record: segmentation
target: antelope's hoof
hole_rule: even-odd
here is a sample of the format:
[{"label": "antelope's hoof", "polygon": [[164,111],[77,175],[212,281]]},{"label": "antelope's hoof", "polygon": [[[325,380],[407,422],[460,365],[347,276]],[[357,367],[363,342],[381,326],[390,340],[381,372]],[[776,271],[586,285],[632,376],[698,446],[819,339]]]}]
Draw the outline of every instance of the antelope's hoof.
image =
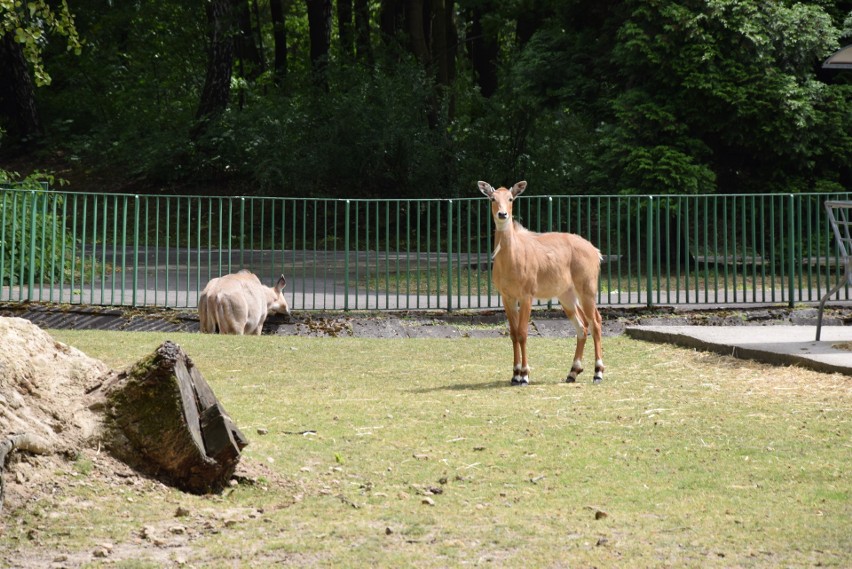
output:
[{"label": "antelope's hoof", "polygon": [[511,381],[511,385],[514,386],[526,386],[530,383],[529,382],[528,378],[515,378],[513,377]]},{"label": "antelope's hoof", "polygon": [[603,381],[603,377],[594,377],[593,382],[593,384],[599,384]]},{"label": "antelope's hoof", "polygon": [[576,381],[576,377],[569,375],[565,380],[566,383],[575,383]]}]

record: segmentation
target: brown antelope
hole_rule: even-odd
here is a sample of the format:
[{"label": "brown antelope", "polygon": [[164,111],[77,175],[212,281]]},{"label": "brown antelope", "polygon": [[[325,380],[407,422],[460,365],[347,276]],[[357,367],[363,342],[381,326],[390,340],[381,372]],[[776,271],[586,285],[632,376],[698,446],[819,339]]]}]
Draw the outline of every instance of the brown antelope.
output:
[{"label": "brown antelope", "polygon": [[289,307],[282,291],[286,285],[285,276],[281,275],[274,287],[264,286],[256,275],[245,269],[235,273],[210,280],[199,297],[198,309],[201,332],[206,333],[234,334],[260,335],[267,317],[269,313],[289,314]]},{"label": "brown antelope", "polygon": [[594,384],[602,381],[604,370],[601,341],[602,321],[596,303],[601,257],[599,250],[584,238],[574,234],[554,232],[544,233],[531,232],[512,220],[513,201],[526,189],[527,183],[523,181],[516,183],[511,190],[503,187],[496,190],[486,182],[480,181],[478,185],[482,193],[490,199],[495,228],[495,247],[492,257],[492,280],[501,296],[507,316],[514,353],[512,385],[525,385],[529,383],[529,368],[527,356],[527,340],[530,314],[533,300],[557,298],[567,316],[577,330],[577,344],[573,364],[565,381],[570,383],[576,381],[577,375],[583,371],[581,360],[589,330],[594,338],[595,362]]}]

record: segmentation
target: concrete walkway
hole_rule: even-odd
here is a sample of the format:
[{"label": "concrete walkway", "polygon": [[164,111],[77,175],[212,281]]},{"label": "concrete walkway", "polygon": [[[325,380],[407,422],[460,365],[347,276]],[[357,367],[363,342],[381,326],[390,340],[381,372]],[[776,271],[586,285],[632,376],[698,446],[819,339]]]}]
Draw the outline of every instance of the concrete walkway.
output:
[{"label": "concrete walkway", "polygon": [[776,365],[795,365],[826,373],[841,373],[852,377],[852,326],[822,326],[821,341],[815,341],[815,326],[770,326],[635,326],[624,329],[630,338],[654,342],[663,342]]}]

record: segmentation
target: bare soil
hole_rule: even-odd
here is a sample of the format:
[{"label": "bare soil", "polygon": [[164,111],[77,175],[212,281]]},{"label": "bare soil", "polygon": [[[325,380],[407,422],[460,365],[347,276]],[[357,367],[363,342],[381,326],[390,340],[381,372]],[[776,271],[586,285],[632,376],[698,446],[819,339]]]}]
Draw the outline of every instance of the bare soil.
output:
[{"label": "bare soil", "polygon": [[[38,452],[14,451],[7,456],[5,468],[0,464],[3,495],[0,503],[0,544],[9,524],[33,506],[42,496],[63,495],[62,485],[101,483],[113,487],[130,487],[144,494],[157,493],[165,488],[160,482],[141,475],[100,449],[99,440],[102,418],[90,408],[92,402],[87,393],[113,372],[102,362],[58,341],[29,321],[19,318],[0,317],[0,442],[12,436],[27,433],[37,441]],[[149,553],[150,544],[164,551],[164,562],[192,538],[193,532],[186,529],[196,524],[198,532],[211,525],[210,519],[189,517],[184,520],[167,520],[162,527],[146,527],[138,545]],[[104,544],[83,559],[57,558],[46,551],[31,554],[30,558],[6,559],[0,546],[0,566],[41,567],[56,563],[77,566],[99,557],[115,556],[131,559],[135,557],[132,552],[120,553],[112,550],[117,547],[126,548],[135,546]],[[274,472],[261,464],[242,461],[234,475],[233,483],[256,483],[261,479],[282,484]],[[38,541],[38,530],[34,529],[28,539]],[[242,514],[219,512],[219,516],[231,517]],[[85,483],[78,475],[84,473],[80,469],[85,469]]]}]

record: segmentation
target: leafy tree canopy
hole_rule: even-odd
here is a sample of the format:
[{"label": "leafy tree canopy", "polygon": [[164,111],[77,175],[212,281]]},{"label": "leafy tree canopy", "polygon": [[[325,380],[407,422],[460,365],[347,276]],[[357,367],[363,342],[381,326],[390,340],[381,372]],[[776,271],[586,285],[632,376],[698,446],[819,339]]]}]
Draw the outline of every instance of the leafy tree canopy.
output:
[{"label": "leafy tree canopy", "polygon": [[[792,192],[852,189],[852,71],[825,76],[819,66],[827,56],[852,39],[852,1],[667,0],[210,0],[202,4],[162,0],[132,3],[86,0],[63,2],[0,0],[1,30],[22,46],[38,86],[35,102],[45,125],[47,153],[60,153],[81,171],[111,182],[103,190],[258,193],[278,195],[415,197],[472,195],[478,178],[502,185],[528,178],[531,193],[642,193]],[[0,129],[13,123],[22,94],[0,88]],[[67,47],[47,41],[49,30],[67,37]],[[7,154],[18,149],[12,134],[0,142]],[[41,170],[40,153],[28,157]]]}]

